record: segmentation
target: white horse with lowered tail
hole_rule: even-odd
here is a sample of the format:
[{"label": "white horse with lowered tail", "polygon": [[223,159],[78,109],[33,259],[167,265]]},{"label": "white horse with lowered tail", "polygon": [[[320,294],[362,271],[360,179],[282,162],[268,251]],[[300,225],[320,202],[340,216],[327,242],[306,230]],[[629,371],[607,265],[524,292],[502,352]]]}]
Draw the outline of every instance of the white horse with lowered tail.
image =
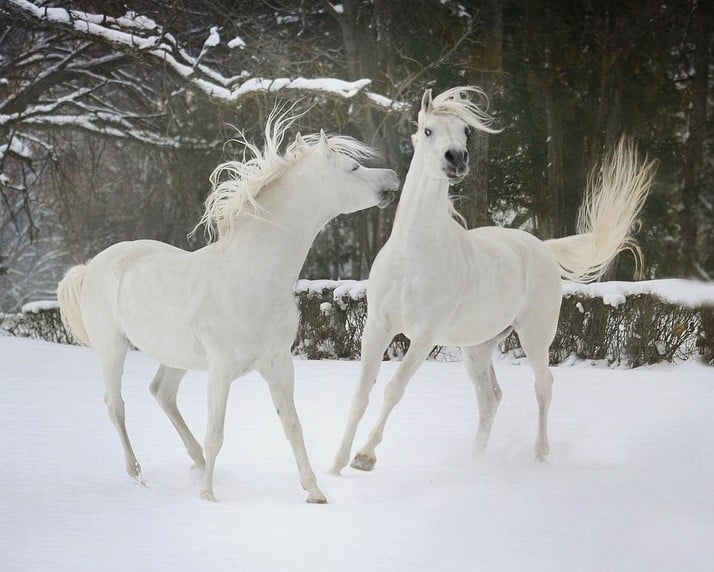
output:
[{"label": "white horse with lowered tail", "polygon": [[467,144],[470,127],[492,133],[491,118],[468,97],[472,94],[484,95],[477,87],[457,87],[432,98],[430,89],[423,96],[414,143],[414,155],[405,181],[390,237],[373,263],[367,292],[368,315],[362,341],[362,369],[345,432],[332,469],[337,474],[347,465],[358,424],[365,412],[385,348],[396,333],[404,333],[412,343],[385,391],[384,402],[378,421],[352,462],[354,469],[371,470],[376,462],[375,447],[381,442],[387,418],[402,396],[410,379],[435,345],[462,346],[465,364],[476,391],[479,413],[477,450],[486,448],[501,394],[492,363],[492,353],[498,342],[515,329],[533,370],[539,415],[535,455],[542,461],[548,456],[547,419],[551,401],[553,377],[548,368],[548,349],[555,335],[561,303],[561,276],[580,281],[595,279],[603,273],[609,263],[622,249],[632,249],[639,264],[640,252],[629,232],[646,198],[654,173],[654,162],[639,163],[634,145],[623,139],[592,180],[579,214],[577,235],[545,242],[523,231],[493,227],[466,230],[454,220],[454,211],[448,196],[449,184],[461,180],[468,172]]},{"label": "white horse with lowered tail", "polygon": [[[274,110],[265,126],[265,147],[262,151],[246,141],[241,141],[254,158],[243,162],[229,162],[219,166],[212,175],[213,191],[207,200],[202,222],[219,236],[216,241],[192,253],[164,243],[147,240],[118,243],[100,253],[84,266],[73,267],[58,286],[61,313],[78,339],[95,350],[101,363],[108,411],[123,446],[128,474],[141,480],[141,470],[127,434],[121,384],[124,360],[130,343],[161,363],[149,388],[177,430],[197,467],[205,468],[201,497],[214,501],[213,476],[216,457],[222,445],[226,407],[231,381],[254,369],[265,379],[297,462],[302,486],[308,493],[307,502],[326,503],[309,462],[293,398],[294,371],[290,351],[299,319],[292,288],[316,233],[335,216],[386,203],[399,181],[392,170],[363,167],[359,161],[373,155],[373,151],[352,138],[319,134],[296,138],[282,155],[279,151],[285,133],[297,117]],[[208,420],[203,450],[189,430],[175,403],[182,376],[189,370],[208,370]]]}]

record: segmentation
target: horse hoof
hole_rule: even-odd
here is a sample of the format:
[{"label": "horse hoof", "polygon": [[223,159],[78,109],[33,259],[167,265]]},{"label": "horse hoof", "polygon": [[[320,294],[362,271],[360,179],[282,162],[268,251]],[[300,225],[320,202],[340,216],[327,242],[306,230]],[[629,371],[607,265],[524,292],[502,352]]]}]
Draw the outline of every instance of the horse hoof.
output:
[{"label": "horse hoof", "polygon": [[139,476],[134,477],[134,484],[139,487],[148,489],[149,487],[146,480],[145,480],[141,474],[137,475]]},{"label": "horse hoof", "polygon": [[546,443],[545,445],[537,445],[535,450],[536,460],[541,463],[547,461],[549,453],[549,447]]},{"label": "horse hoof", "polygon": [[355,469],[363,471],[372,471],[375,465],[376,461],[376,457],[372,455],[357,454],[353,460],[350,466]]},{"label": "horse hoof", "polygon": [[137,481],[141,479],[141,467],[137,460],[133,462],[127,463],[126,467],[126,471],[128,475]]},{"label": "horse hoof", "polygon": [[213,491],[211,490],[205,490],[200,492],[200,498],[206,501],[213,502],[217,502],[216,498]]},{"label": "horse hoof", "polygon": [[307,497],[306,502],[310,504],[326,504],[327,500],[325,496],[321,493],[317,493],[315,494],[311,494]]}]

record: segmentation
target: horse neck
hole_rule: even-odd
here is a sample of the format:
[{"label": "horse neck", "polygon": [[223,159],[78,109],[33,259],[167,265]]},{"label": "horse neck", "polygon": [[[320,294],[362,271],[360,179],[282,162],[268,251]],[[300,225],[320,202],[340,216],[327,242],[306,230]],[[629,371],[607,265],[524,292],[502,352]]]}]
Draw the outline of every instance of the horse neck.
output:
[{"label": "horse neck", "polygon": [[323,226],[333,217],[335,213],[328,213],[323,203],[314,196],[310,187],[291,184],[288,177],[282,177],[262,191],[261,203],[267,211],[263,215],[265,220],[247,219],[239,222],[222,241],[228,264],[235,264],[239,273],[246,269],[246,261],[268,279],[291,285],[296,281],[314,239]]},{"label": "horse neck", "polygon": [[428,242],[432,244],[442,238],[446,239],[450,237],[454,227],[448,195],[449,182],[444,179],[438,179],[428,175],[424,167],[424,157],[418,145],[404,183],[399,204],[395,215],[395,219],[390,240],[394,238],[402,238],[406,240],[412,245],[417,245],[423,242]]}]

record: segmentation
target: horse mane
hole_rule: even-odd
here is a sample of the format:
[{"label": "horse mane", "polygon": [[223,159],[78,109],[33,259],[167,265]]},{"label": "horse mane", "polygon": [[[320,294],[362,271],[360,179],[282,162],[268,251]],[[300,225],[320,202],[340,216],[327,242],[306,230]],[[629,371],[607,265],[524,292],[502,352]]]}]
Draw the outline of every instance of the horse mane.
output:
[{"label": "horse mane", "polygon": [[[419,111],[418,122],[420,129],[428,117],[432,115],[441,115],[456,116],[470,126],[476,129],[489,133],[498,133],[503,130],[491,128],[494,118],[487,113],[489,105],[488,98],[484,91],[475,86],[459,86],[447,90],[433,98],[429,112]],[[470,99],[471,94],[475,94],[480,100],[480,105]],[[421,129],[417,133],[418,137]]]},{"label": "horse mane", "polygon": [[193,233],[203,224],[208,243],[218,239],[229,233],[237,220],[247,216],[260,220],[267,220],[267,212],[260,202],[261,192],[270,184],[282,176],[309,151],[316,148],[324,138],[328,152],[347,156],[359,161],[377,156],[376,150],[351,137],[339,135],[326,136],[323,131],[302,137],[298,134],[296,140],[288,145],[284,153],[280,154],[280,148],[289,129],[304,113],[293,114],[294,105],[286,109],[285,105],[277,104],[269,115],[264,130],[265,145],[262,149],[246,139],[245,134],[239,130],[237,139],[230,140],[243,146],[243,161],[228,161],[218,165],[209,177],[212,189],[205,202],[205,210]]}]

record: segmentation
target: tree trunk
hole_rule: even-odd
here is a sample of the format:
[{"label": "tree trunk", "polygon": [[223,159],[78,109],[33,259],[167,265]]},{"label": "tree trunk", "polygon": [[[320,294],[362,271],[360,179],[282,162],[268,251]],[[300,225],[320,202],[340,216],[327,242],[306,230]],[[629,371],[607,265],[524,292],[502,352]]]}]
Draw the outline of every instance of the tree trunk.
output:
[{"label": "tree trunk", "polygon": [[[502,0],[487,0],[482,7],[483,23],[483,48],[471,58],[469,76],[471,83],[478,85],[491,98],[500,94],[500,78],[502,71],[503,50],[502,45],[503,9]],[[465,217],[470,227],[477,227],[491,225],[493,221],[489,213],[489,200],[488,185],[489,181],[488,162],[490,134],[475,129],[473,147],[473,158],[471,162],[471,181],[469,185],[472,190],[472,207],[465,210]]]},{"label": "tree trunk", "polygon": [[709,253],[704,251],[710,249],[711,245],[699,244],[699,224],[696,205],[702,191],[702,176],[704,141],[706,134],[707,102],[709,75],[709,52],[711,40],[711,28],[710,19],[714,2],[710,0],[697,0],[694,18],[694,53],[691,108],[689,116],[689,137],[687,143],[686,160],[684,166],[684,183],[682,197],[684,209],[682,213],[682,261],[685,266],[683,270],[687,273],[701,274],[700,260],[704,259]]}]

